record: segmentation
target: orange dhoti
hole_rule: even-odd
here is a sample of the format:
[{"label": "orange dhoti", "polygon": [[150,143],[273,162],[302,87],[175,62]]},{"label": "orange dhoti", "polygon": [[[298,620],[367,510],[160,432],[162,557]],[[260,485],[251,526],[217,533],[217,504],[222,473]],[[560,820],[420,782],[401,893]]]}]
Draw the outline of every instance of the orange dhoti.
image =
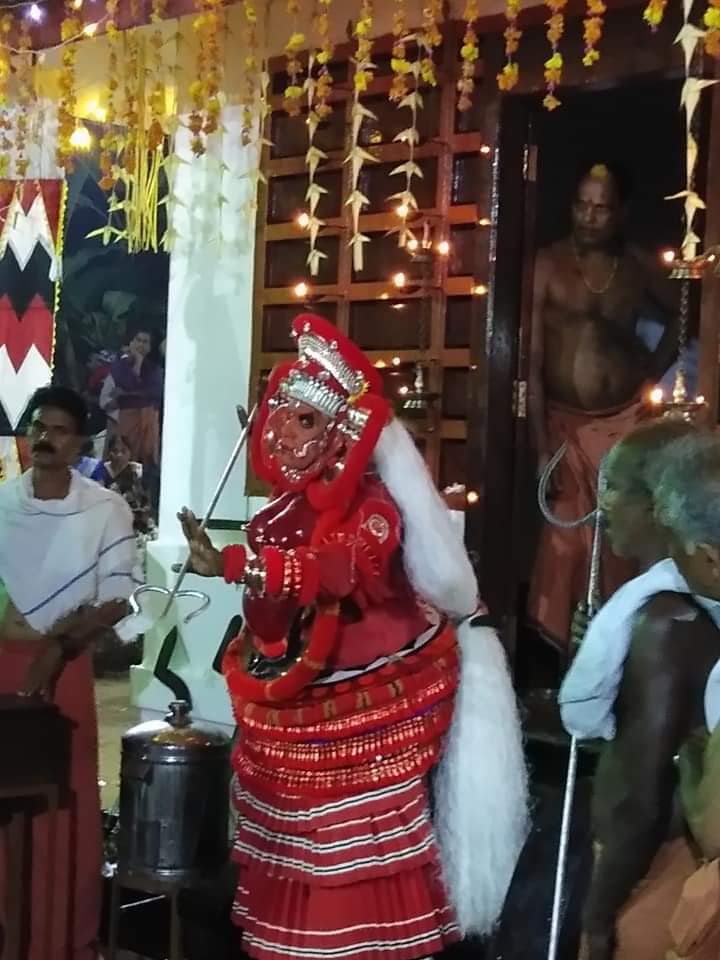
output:
[{"label": "orange dhoti", "polygon": [[[637,401],[620,409],[596,412],[576,410],[553,403],[547,403],[546,419],[549,448],[553,453],[566,443],[566,453],[553,474],[556,496],[552,503],[552,513],[562,520],[576,520],[595,508],[597,496],[597,476],[602,459],[609,449],[638,425],[643,413],[642,403]],[[532,572],[528,609],[529,617],[546,639],[563,650],[569,648],[571,619],[576,606],[586,595],[593,534],[592,524],[587,524],[575,529],[565,529],[544,522]],[[603,548],[601,566],[601,590],[603,598],[607,598],[624,582],[637,574],[636,565],[615,556],[606,543]]]},{"label": "orange dhoti", "polygon": [[144,466],[159,465],[159,448],[160,432],[159,409],[149,406],[148,407],[120,409],[118,413],[118,431],[128,443],[132,460],[140,462]]},{"label": "orange dhoti", "polygon": [[[54,818],[40,812],[32,820],[32,874],[30,942],[26,960],[95,960],[101,900],[101,818],[97,776],[97,728],[91,655],[85,653],[65,666],[57,683],[54,702],[72,725],[70,784],[70,798]],[[36,644],[0,644],[0,693],[16,693],[23,683],[29,665],[39,649]],[[12,889],[13,878],[5,875],[5,839],[0,829],[0,912],[4,905],[8,888]],[[52,876],[47,876],[52,864]]]}]

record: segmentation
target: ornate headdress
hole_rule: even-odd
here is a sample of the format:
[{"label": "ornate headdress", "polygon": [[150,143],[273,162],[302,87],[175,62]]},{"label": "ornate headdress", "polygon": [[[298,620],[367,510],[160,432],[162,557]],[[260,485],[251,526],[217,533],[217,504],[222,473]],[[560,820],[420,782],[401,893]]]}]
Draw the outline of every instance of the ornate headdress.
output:
[{"label": "ornate headdress", "polygon": [[[325,318],[312,314],[302,314],[293,321],[293,334],[298,344],[298,360],[277,366],[272,372],[253,432],[252,449],[253,466],[259,477],[278,489],[307,487],[308,497],[316,508],[322,510],[349,503],[355,488],[366,469],[376,443],[389,415],[389,404],[382,395],[382,381],[377,371],[360,349]],[[274,407],[289,400],[299,401],[312,407],[333,421],[334,439],[320,475],[306,481],[292,481],[262,449],[261,439],[267,419]]]}]

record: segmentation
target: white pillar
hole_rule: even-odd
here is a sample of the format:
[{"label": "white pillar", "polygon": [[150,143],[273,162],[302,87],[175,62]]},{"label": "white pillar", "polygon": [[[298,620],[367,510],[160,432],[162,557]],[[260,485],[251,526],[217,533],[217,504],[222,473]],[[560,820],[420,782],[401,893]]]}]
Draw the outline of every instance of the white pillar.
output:
[{"label": "white pillar", "polygon": [[[159,538],[148,549],[147,582],[171,587],[175,579],[170,565],[185,558],[185,548],[176,514],[183,505],[202,516],[239,434],[236,404],[248,405],[251,346],[255,219],[253,202],[255,183],[251,173],[256,161],[256,149],[241,147],[239,108],[229,108],[223,115],[225,130],[201,160],[190,156],[190,133],[182,127],[169,211],[176,238],[170,264]],[[177,613],[166,618],[146,636],[143,663],[131,671],[132,701],[144,711],[164,711],[174,694],[154,676],[158,655],[170,630],[177,626],[177,642],[168,668],[190,688],[194,717],[229,725],[232,721],[224,680],[211,666],[231,618],[240,611],[240,593],[219,581],[209,581],[190,575],[183,586],[208,592],[212,600],[210,609],[187,626],[177,621]],[[255,507],[245,495],[246,460],[243,454],[215,511],[215,518],[229,522],[224,530],[211,532],[218,547],[243,538],[231,525],[247,518]],[[193,605],[189,600],[178,603],[180,617]]]}]

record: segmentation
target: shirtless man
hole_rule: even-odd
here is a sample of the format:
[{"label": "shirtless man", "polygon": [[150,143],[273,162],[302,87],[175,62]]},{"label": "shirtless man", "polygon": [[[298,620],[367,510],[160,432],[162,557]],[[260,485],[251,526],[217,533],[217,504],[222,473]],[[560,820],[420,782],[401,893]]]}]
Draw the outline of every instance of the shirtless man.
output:
[{"label": "shirtless man", "polygon": [[[529,391],[530,428],[540,471],[563,442],[569,444],[565,457],[555,474],[556,515],[572,520],[594,508],[598,464],[605,452],[636,424],[641,415],[642,386],[657,381],[670,365],[677,345],[677,322],[669,322],[655,352],[651,354],[635,334],[642,307],[652,300],[673,318],[672,289],[649,255],[622,242],[623,205],[619,183],[605,166],[595,166],[580,182],[573,207],[571,236],[538,253],[534,282]],[[569,531],[546,527],[542,534],[531,585],[529,614],[546,639],[565,649],[572,610],[584,594],[590,547],[588,530]],[[607,596],[633,572],[625,565],[608,559],[605,563],[603,593]]]},{"label": "shirtless man", "polygon": [[[658,562],[607,605],[594,621],[561,691],[561,708],[566,728],[578,738],[608,738],[595,778],[593,808],[596,866],[584,910],[585,942],[581,960],[657,960],[671,956],[718,957],[717,946],[710,953],[682,949],[673,939],[683,925],[672,924],[673,913],[682,897],[684,882],[697,867],[685,838],[688,827],[701,854],[707,861],[718,858],[720,813],[717,785],[718,718],[720,714],[720,686],[717,682],[720,647],[720,440],[697,432],[672,442],[657,459],[666,466],[654,484],[655,512],[666,532],[668,558]],[[616,655],[603,659],[608,633],[625,658],[616,674]],[[709,775],[707,741],[712,734],[715,757],[715,786],[702,781]],[[707,926],[703,902],[697,897],[693,909]],[[673,810],[679,772],[682,811]]]}]

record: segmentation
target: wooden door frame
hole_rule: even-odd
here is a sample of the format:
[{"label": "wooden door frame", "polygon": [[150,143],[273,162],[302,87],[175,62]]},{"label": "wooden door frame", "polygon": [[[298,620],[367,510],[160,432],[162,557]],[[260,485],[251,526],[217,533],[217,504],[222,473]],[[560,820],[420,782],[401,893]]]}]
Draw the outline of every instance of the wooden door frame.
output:
[{"label": "wooden door frame", "polygon": [[[491,202],[492,220],[487,311],[484,323],[474,323],[471,341],[471,391],[468,426],[468,476],[471,489],[482,492],[477,504],[468,506],[465,537],[474,559],[483,597],[500,626],[501,635],[511,660],[515,651],[517,580],[518,497],[517,468],[521,466],[523,444],[517,433],[527,433],[522,408],[513,413],[514,387],[522,378],[522,363],[529,343],[517,344],[521,327],[522,293],[533,265],[523,257],[526,239],[524,156],[527,140],[520,144],[520,134],[527,134],[533,110],[532,99],[542,90],[542,71],[535,70],[513,94],[501,96],[495,91],[486,95],[486,143],[495,144]],[[600,90],[636,82],[670,79],[681,75],[677,46],[668,46],[677,30],[670,22],[664,27],[665,43],[637,58],[617,54],[618,68],[613,74],[606,66],[595,77],[581,66],[581,56],[567,60],[568,92]],[[701,306],[699,391],[706,397],[708,421],[717,423],[720,386],[720,279],[705,277]],[[713,204],[710,184],[720,181],[720,87],[714,87],[705,94],[712,98],[709,140],[706,153],[708,206],[705,229],[705,245],[720,244],[720,194]],[[489,84],[503,63],[501,35],[486,37],[484,71]],[[617,13],[617,19],[631,15],[642,19],[638,7]],[[519,282],[518,258],[522,258],[524,281]],[[627,45],[636,45],[637,35],[626,37]]]}]

